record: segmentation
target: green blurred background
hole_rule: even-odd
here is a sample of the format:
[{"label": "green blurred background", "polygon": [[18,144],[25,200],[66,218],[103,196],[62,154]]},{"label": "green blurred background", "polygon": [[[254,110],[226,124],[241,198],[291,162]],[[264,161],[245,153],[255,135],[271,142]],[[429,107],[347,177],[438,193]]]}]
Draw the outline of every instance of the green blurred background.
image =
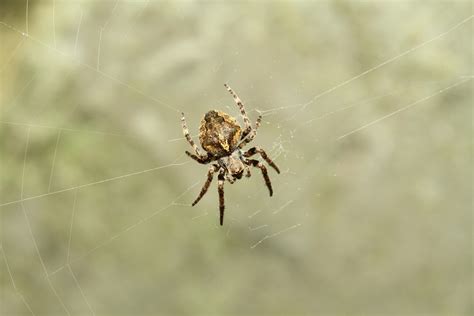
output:
[{"label": "green blurred background", "polygon": [[[472,57],[473,37],[472,2],[468,1],[233,1],[34,1],[0,1],[1,147],[1,254],[1,315],[467,315],[472,314]],[[207,169],[183,155],[190,146],[183,140],[179,112],[185,111],[192,135],[196,135],[201,117],[209,109],[218,108],[238,117],[238,110],[222,84],[227,81],[243,100],[253,121],[261,110],[265,120],[254,142],[267,150],[283,172],[279,175],[270,170],[275,193],[271,199],[257,169],[251,178],[225,185],[226,207],[225,225],[219,228],[216,181],[198,206],[190,207],[204,181]]]}]

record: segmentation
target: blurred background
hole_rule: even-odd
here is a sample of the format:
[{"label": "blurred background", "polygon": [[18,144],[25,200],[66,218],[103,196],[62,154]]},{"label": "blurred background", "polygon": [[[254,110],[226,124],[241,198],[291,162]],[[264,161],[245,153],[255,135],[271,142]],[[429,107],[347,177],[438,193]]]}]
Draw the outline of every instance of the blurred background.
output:
[{"label": "blurred background", "polygon": [[[472,315],[472,44],[472,1],[232,1],[156,1],[2,0],[0,7],[0,36],[1,112],[0,129],[1,181],[0,206],[1,222],[0,275],[2,315],[434,315]],[[226,210],[224,227],[218,226],[217,180],[198,205],[190,207],[206,178],[207,168],[183,155],[190,145],[183,139],[179,113],[184,110],[193,137],[206,110],[217,108],[238,117],[239,111],[223,86],[225,81],[240,95],[253,121],[261,111],[264,121],[253,144],[265,148],[283,172],[279,175],[270,170],[275,195],[270,198],[258,169],[251,178],[225,185]]]}]

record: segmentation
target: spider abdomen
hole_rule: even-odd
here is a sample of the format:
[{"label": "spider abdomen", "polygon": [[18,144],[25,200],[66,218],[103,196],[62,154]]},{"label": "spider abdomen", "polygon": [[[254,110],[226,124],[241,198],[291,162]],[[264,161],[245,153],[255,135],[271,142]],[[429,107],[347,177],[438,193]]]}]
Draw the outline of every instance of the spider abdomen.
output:
[{"label": "spider abdomen", "polygon": [[241,128],[235,118],[224,112],[215,110],[209,110],[201,121],[199,135],[199,139],[202,147],[208,152],[214,156],[220,157],[229,155],[237,146],[241,136]]}]

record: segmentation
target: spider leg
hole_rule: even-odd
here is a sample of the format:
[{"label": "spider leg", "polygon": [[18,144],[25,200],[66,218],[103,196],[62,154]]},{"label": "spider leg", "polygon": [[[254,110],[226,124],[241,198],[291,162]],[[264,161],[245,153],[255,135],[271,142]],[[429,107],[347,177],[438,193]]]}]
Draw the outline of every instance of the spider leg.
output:
[{"label": "spider leg", "polygon": [[245,169],[246,173],[246,177],[251,177],[251,172],[250,167],[246,166]]},{"label": "spider leg", "polygon": [[229,174],[231,173],[226,173],[225,178],[226,176],[226,178],[229,182],[229,183],[233,184],[235,182],[235,178],[234,177]]},{"label": "spider leg", "polygon": [[250,159],[246,161],[253,166],[258,168],[261,169],[263,177],[265,181],[265,183],[269,191],[270,196],[274,195],[273,194],[273,191],[270,179],[266,168],[262,163],[257,160],[251,159]]},{"label": "spider leg", "polygon": [[250,122],[250,121],[246,112],[243,104],[241,100],[231,88],[226,84],[224,84],[224,85],[232,96],[237,106],[239,107],[241,115],[244,121],[245,127],[245,128],[242,135],[244,137],[250,132],[252,128]]},{"label": "spider leg", "polygon": [[250,157],[258,153],[259,154],[260,154],[263,159],[272,167],[278,172],[276,173],[280,173],[280,172],[279,168],[276,165],[268,156],[264,150],[259,147],[252,147],[243,154],[244,157]]},{"label": "spider leg", "polygon": [[192,206],[196,205],[205,194],[207,192],[210,185],[213,179],[214,172],[218,170],[219,168],[219,166],[215,165],[211,165],[209,168],[207,175],[207,179],[202,188],[198,196],[192,204]]},{"label": "spider leg", "polygon": [[256,121],[255,126],[254,128],[250,130],[247,134],[243,133],[241,139],[242,140],[240,144],[238,146],[239,149],[242,149],[245,145],[249,143],[255,138],[257,130],[260,127],[262,119],[262,115],[259,115]]},{"label": "spider leg", "polygon": [[256,130],[260,127],[262,119],[262,115],[260,113],[256,121],[254,130]]},{"label": "spider leg", "polygon": [[185,151],[186,154],[193,159],[202,164],[206,164],[210,162],[211,162],[213,157],[211,155],[203,156],[205,157],[198,156],[189,152],[190,151]]},{"label": "spider leg", "polygon": [[194,158],[193,155],[187,152],[186,153],[192,158],[196,160],[201,163],[204,163],[200,161],[202,161],[206,159],[208,159],[208,155],[203,155],[189,134],[189,130],[187,126],[186,121],[184,114],[183,112],[181,117],[183,133],[186,139],[193,149],[193,150],[195,154]]},{"label": "spider leg", "polygon": [[224,217],[224,211],[225,207],[224,200],[224,188],[225,176],[224,178],[225,170],[223,169],[221,169],[218,176],[218,185],[219,205],[220,219],[220,223],[221,227],[223,225]]}]

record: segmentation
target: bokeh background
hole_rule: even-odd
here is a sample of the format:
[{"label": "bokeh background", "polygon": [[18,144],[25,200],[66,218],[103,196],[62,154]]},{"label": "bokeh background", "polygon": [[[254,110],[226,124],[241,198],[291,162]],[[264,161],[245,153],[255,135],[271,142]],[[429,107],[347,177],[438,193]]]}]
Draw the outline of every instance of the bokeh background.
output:
[{"label": "bokeh background", "polygon": [[[1,116],[0,125],[1,187],[0,206],[1,222],[1,315],[472,315],[472,86],[473,9],[471,1],[156,1],[2,0],[0,6],[0,32]],[[190,160],[183,154],[189,147],[182,137],[179,112],[185,111],[192,135],[196,136],[201,117],[209,109],[218,108],[238,117],[237,109],[222,83],[228,82],[243,100],[253,121],[261,111],[265,120],[254,142],[267,150],[283,172],[279,175],[270,170],[275,193],[271,199],[257,169],[250,178],[225,186],[226,204],[225,226],[219,227],[216,181],[198,206],[190,207],[205,179],[207,167]]]}]

